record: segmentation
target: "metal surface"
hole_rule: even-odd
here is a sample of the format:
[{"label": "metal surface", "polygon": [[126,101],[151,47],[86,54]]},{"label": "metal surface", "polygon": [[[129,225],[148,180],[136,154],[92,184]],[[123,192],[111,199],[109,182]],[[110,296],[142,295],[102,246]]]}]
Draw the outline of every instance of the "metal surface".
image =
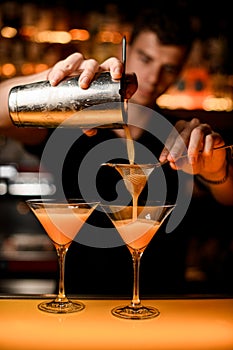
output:
[{"label": "metal surface", "polygon": [[70,77],[64,80],[55,87],[51,86],[48,80],[24,85],[14,86],[9,93],[9,110],[12,121],[17,126],[59,127],[76,126],[85,128],[90,127],[122,127],[123,121],[123,106],[121,91],[121,85],[120,80],[116,81],[112,80],[109,72],[105,72],[97,74],[88,89],[81,89],[78,84],[79,76]]}]

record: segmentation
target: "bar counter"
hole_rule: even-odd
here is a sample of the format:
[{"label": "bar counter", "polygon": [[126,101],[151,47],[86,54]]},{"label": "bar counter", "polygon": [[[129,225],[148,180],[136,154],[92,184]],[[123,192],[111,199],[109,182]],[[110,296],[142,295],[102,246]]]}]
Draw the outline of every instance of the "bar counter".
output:
[{"label": "bar counter", "polygon": [[140,320],[133,320],[119,319],[111,314],[111,308],[130,302],[129,300],[117,299],[91,299],[79,298],[85,305],[85,309],[77,313],[63,314],[50,314],[39,310],[37,306],[41,301],[50,298],[46,295],[35,297],[9,296],[0,297],[0,350],[79,350],[159,350],[233,350],[233,298],[229,297],[223,298],[219,297],[167,298],[147,299],[143,300],[143,304],[153,306],[159,309],[160,315],[152,319]]}]

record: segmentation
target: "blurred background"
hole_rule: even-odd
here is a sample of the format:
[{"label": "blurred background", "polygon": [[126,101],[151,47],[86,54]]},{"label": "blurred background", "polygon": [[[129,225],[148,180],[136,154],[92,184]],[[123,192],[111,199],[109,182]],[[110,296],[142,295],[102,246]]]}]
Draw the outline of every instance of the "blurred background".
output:
[{"label": "blurred background", "polygon": [[[112,55],[117,54],[123,36],[130,37],[131,24],[140,9],[149,6],[149,2],[137,3],[133,6],[123,1],[111,1],[101,0],[97,2],[73,1],[69,0],[33,1],[7,1],[1,0],[0,5],[0,78],[5,79],[17,75],[26,75],[46,69],[60,59],[77,50],[81,50],[87,58],[91,56],[101,61]],[[232,111],[233,65],[233,36],[231,12],[226,0],[222,0],[220,5],[207,0],[203,9],[203,2],[199,0],[173,0],[181,12],[188,9],[191,17],[191,22],[196,38],[187,68],[183,74],[183,79],[166,94],[159,99],[159,105],[165,108],[174,109],[183,108],[187,110],[200,110]],[[167,0],[167,8],[169,5],[171,0]],[[156,5],[163,1],[159,0]]]},{"label": "blurred background", "polygon": [[[63,0],[6,1],[0,0],[0,81],[19,75],[26,75],[38,72],[50,67],[59,60],[76,51],[80,51],[87,57],[93,57],[100,61],[118,53],[121,47],[122,35],[129,37],[133,21],[140,9],[150,5],[149,1],[138,2],[122,1],[85,1]],[[0,293],[49,293],[54,291],[57,269],[55,252],[49,240],[25,205],[25,199],[39,195],[38,180],[39,160],[26,152],[20,144],[0,134]],[[187,118],[193,117],[194,114],[202,120],[209,122],[216,130],[227,129],[232,140],[233,122],[233,42],[232,13],[229,2],[225,0],[219,2],[194,0],[173,0],[181,11],[188,7],[191,15],[191,21],[196,37],[190,57],[177,83],[158,99],[158,103],[167,115],[174,118],[178,115]],[[55,190],[51,174],[44,174],[42,181],[44,194],[53,194]],[[193,247],[191,243],[192,257],[187,251],[187,278],[203,280],[202,271],[196,270],[192,278],[188,263],[195,260]]]}]

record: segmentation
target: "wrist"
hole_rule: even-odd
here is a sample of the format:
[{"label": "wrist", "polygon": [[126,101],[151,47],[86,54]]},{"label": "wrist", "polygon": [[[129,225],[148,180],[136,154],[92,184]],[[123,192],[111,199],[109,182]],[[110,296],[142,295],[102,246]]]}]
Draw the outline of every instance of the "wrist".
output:
[{"label": "wrist", "polygon": [[198,174],[196,176],[199,181],[206,184],[213,185],[219,185],[223,184],[227,181],[228,177],[229,168],[229,164],[226,158],[225,166],[219,171],[214,173],[210,173]]}]

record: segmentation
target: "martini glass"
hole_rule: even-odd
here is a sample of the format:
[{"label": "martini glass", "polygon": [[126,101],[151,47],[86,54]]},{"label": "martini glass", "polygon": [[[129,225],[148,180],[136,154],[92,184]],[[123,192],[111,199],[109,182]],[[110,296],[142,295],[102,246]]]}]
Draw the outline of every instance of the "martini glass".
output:
[{"label": "martini glass", "polygon": [[176,204],[162,204],[159,202],[148,202],[145,206],[137,206],[136,208],[137,218],[134,217],[134,210],[133,206],[119,205],[107,205],[101,204],[101,206],[108,216],[115,227],[131,253],[133,264],[133,296],[130,304],[116,307],[112,310],[112,314],[120,318],[129,319],[137,319],[139,320],[151,318],[158,316],[160,313],[158,309],[151,306],[142,305],[139,295],[139,271],[141,258],[146,248],[155,234],[159,229],[164,221],[174,208]]},{"label": "martini glass", "polygon": [[25,201],[42,226],[50,238],[55,247],[57,253],[59,264],[59,288],[58,293],[55,299],[51,301],[39,303],[38,308],[43,311],[51,313],[70,313],[80,311],[85,307],[83,303],[79,302],[73,302],[66,297],[64,283],[65,261],[66,254],[71,243],[86,221],[98,204],[97,202],[93,202],[87,203],[80,199],[61,200],[51,199],[32,199]]}]

